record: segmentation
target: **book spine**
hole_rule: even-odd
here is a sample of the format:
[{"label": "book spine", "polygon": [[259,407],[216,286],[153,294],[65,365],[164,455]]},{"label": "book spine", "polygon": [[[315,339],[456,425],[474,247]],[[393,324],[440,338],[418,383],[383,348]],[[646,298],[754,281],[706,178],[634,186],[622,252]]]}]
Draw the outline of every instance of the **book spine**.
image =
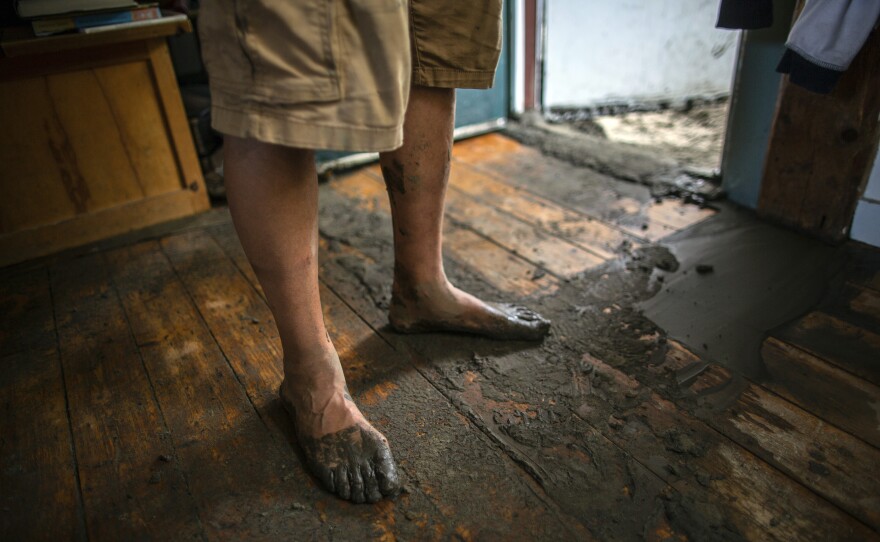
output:
[{"label": "book spine", "polygon": [[72,17],[68,17],[39,19],[31,21],[35,36],[43,37],[75,30],[81,30],[92,27],[156,19],[161,18],[161,10],[157,7],[145,7],[122,12],[104,13]]},{"label": "book spine", "polygon": [[155,19],[162,16],[158,7],[151,7],[149,8],[135,9],[127,11],[107,13],[103,13],[91,15],[85,15],[74,18],[76,28],[81,30],[99,26],[121,24],[137,21]]},{"label": "book spine", "polygon": [[184,21],[189,18],[184,14],[176,14],[154,19],[138,21],[87,28],[82,30],[82,32],[90,34],[137,27]]}]

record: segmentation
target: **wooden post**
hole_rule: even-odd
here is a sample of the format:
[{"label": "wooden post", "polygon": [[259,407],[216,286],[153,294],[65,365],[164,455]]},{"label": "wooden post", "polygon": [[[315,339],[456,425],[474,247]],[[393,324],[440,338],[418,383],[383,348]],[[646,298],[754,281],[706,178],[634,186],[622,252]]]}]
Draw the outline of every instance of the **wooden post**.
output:
[{"label": "wooden post", "polygon": [[832,242],[840,242],[846,239],[861,187],[866,179],[878,148],[880,103],[880,32],[876,29],[830,95],[815,94],[793,84],[785,77],[782,84],[765,164],[758,209],[760,215]]}]

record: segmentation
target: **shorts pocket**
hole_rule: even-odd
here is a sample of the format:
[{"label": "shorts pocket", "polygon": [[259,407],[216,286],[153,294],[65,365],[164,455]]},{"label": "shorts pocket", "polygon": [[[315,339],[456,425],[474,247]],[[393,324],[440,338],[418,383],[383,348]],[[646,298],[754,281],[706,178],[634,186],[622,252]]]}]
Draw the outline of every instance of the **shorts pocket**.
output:
[{"label": "shorts pocket", "polygon": [[[315,101],[335,101],[341,98],[340,79],[337,59],[336,26],[336,0],[302,0],[290,1],[268,0],[234,0],[235,39],[250,68],[249,78],[241,81],[242,99],[269,100],[273,103],[295,103]],[[227,81],[230,85],[237,86],[235,81]]]}]

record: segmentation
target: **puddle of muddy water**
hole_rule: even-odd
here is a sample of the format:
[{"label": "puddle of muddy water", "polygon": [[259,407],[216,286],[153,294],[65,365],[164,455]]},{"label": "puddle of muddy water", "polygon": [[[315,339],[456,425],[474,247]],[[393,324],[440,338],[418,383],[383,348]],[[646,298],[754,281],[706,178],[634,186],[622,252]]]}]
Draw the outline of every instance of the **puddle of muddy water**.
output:
[{"label": "puddle of muddy water", "polygon": [[674,338],[686,344],[703,358],[720,363],[753,378],[762,378],[764,374],[759,347],[769,331],[796,318],[816,305],[821,299],[832,277],[842,266],[843,250],[760,221],[750,214],[731,207],[709,220],[668,239],[665,243],[680,262],[679,269],[665,277],[665,286],[656,296],[638,305],[644,314]]}]

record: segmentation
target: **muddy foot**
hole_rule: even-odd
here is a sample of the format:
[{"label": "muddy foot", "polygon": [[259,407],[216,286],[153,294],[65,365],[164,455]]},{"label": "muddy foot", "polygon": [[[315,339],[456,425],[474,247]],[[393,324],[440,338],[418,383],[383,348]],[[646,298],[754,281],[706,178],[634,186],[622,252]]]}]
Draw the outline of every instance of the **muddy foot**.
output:
[{"label": "muddy foot", "polygon": [[297,426],[297,438],[306,458],[309,471],[320,480],[325,489],[336,494],[341,498],[356,503],[374,503],[385,497],[393,497],[401,490],[398,469],[391,453],[387,439],[362,416],[345,391],[344,403],[349,403],[354,425],[322,436],[312,436],[302,427],[312,425],[310,416],[299,416],[293,402],[287,398],[282,384],[279,394],[282,404]]},{"label": "muddy foot", "polygon": [[449,285],[443,288],[398,289],[392,299],[389,315],[389,322],[396,331],[403,333],[444,332],[463,332],[501,340],[540,340],[548,334],[551,322],[531,309],[513,304],[484,302],[469,294]]}]

